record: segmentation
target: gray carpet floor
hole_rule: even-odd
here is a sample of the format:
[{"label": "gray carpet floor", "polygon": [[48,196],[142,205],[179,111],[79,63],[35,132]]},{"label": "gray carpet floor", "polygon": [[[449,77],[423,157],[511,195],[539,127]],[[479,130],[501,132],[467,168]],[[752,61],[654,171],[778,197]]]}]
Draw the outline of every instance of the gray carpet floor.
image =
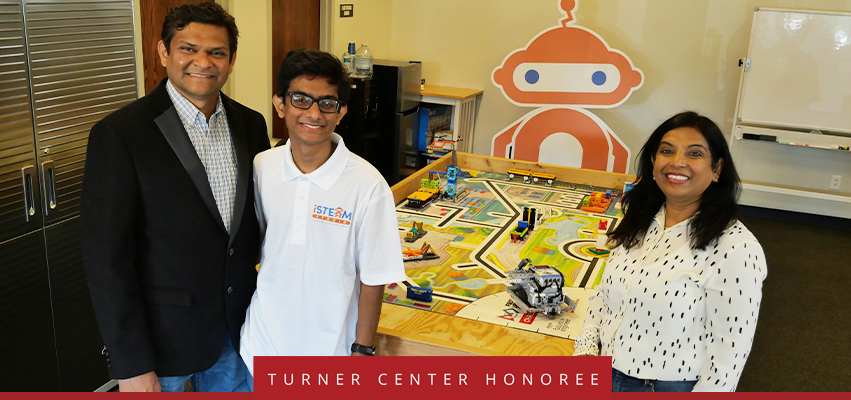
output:
[{"label": "gray carpet floor", "polygon": [[741,219],[757,238],[766,254],[768,273],[763,289],[763,298],[753,348],[737,390],[742,391],[851,391],[851,221],[748,207],[743,207]]}]

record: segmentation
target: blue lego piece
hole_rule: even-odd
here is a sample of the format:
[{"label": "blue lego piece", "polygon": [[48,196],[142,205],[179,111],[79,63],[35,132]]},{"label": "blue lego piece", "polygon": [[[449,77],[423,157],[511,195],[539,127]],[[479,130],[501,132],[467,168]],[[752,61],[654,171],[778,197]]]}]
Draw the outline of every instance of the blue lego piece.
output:
[{"label": "blue lego piece", "polygon": [[447,181],[446,192],[446,196],[451,197],[449,198],[456,196],[457,186],[457,175],[459,170],[456,166],[451,165],[447,168],[446,175]]},{"label": "blue lego piece", "polygon": [[429,288],[411,286],[407,286],[407,294],[406,296],[408,299],[421,301],[426,302],[432,302],[433,289]]}]

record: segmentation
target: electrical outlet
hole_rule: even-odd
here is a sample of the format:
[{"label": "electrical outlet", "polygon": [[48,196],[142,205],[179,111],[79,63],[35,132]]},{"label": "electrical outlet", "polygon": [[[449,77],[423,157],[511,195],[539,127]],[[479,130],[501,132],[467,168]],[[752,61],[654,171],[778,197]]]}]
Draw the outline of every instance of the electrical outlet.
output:
[{"label": "electrical outlet", "polygon": [[833,175],[831,181],[830,186],[830,190],[839,190],[840,188],[841,180],[841,176],[839,175]]}]

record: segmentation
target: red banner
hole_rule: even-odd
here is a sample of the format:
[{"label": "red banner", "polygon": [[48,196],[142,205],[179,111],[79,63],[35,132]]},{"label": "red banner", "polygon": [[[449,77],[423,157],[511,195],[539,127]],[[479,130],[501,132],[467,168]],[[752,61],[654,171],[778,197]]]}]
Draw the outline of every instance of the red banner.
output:
[{"label": "red banner", "polygon": [[412,394],[426,393],[432,398],[436,396],[481,395],[538,397],[547,393],[558,394],[603,395],[608,398],[611,392],[611,357],[408,357],[254,357],[254,386],[256,399],[279,399],[283,396],[298,398],[331,398],[335,396],[356,397],[360,394],[372,396],[396,396],[406,391]]}]

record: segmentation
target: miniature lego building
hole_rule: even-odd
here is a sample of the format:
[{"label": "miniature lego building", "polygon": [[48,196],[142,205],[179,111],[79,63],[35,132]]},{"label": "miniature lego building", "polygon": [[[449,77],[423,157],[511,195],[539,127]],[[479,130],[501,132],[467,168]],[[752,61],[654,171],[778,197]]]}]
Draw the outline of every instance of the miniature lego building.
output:
[{"label": "miniature lego building", "polygon": [[454,164],[447,167],[446,175],[447,181],[446,189],[444,193],[444,197],[450,198],[454,198],[456,194],[457,190],[457,168]]},{"label": "miniature lego building", "polygon": [[408,286],[406,296],[408,299],[421,301],[426,302],[431,302],[433,299],[433,289],[429,288],[421,287]]},{"label": "miniature lego building", "polygon": [[427,191],[420,189],[407,197],[408,202],[407,205],[412,208],[416,208],[419,209],[425,207],[431,200],[435,198],[435,193]]},{"label": "miniature lego building", "polygon": [[581,210],[588,212],[600,213],[604,213],[609,206],[611,202],[611,191],[607,192],[609,193],[598,192],[595,191],[583,199]]},{"label": "miniature lego building", "polygon": [[527,222],[529,225],[530,230],[535,230],[537,221],[538,210],[534,207],[524,207],[523,210],[523,217],[522,215],[523,220]]},{"label": "miniature lego building", "polygon": [[610,252],[607,246],[608,239],[606,234],[608,229],[608,221],[604,220],[600,220],[598,225],[596,241],[596,245],[595,249],[591,250],[594,254],[598,255],[602,255],[609,254]]},{"label": "miniature lego building", "polygon": [[442,195],[442,199],[454,202],[456,203],[464,199],[469,193],[468,191],[457,191],[457,178],[461,176],[466,178],[470,176],[469,173],[464,172],[461,168],[456,165],[456,154],[454,150],[452,152],[452,163],[447,168],[446,172],[429,171],[430,174],[444,175],[447,179],[447,183],[444,191]]},{"label": "miniature lego building", "polygon": [[509,234],[513,243],[517,243],[519,241],[523,241],[528,236],[529,230],[528,223],[525,221],[518,221],[517,227]]},{"label": "miniature lego building", "polygon": [[551,319],[565,310],[574,310],[577,306],[571,299],[563,294],[564,276],[558,269],[545,265],[531,265],[531,259],[523,259],[514,271],[507,271],[509,277],[505,279],[487,281],[491,283],[498,283],[513,284],[507,290],[513,302],[524,312],[538,312],[546,314]]},{"label": "miniature lego building", "polygon": [[428,232],[423,229],[423,222],[412,222],[412,227],[406,234],[404,240],[407,242],[414,242],[418,239],[424,236]]},{"label": "miniature lego building", "polygon": [[421,188],[408,196],[407,197],[407,206],[413,208],[421,209],[434,199],[438,198],[440,194],[439,181],[430,179],[421,179]]},{"label": "miniature lego building", "polygon": [[531,174],[532,176],[532,180],[535,184],[536,183],[540,180],[542,180],[546,181],[546,186],[551,187],[555,180],[556,175],[552,174],[537,172],[535,172]]},{"label": "miniature lego building", "polygon": [[427,152],[435,154],[444,155],[451,151],[454,151],[456,143],[455,141],[445,140],[434,140],[431,144],[427,146]]},{"label": "miniature lego building", "polygon": [[516,169],[509,169],[508,172],[508,179],[506,180],[512,180],[516,177],[522,177],[524,182],[525,183],[529,183],[530,179],[530,176],[533,174],[529,171]]},{"label": "miniature lego building", "polygon": [[407,248],[407,250],[403,251],[403,261],[420,261],[434,259],[439,258],[439,255],[436,254],[428,243],[424,243],[420,249],[415,249]]},{"label": "miniature lego building", "polygon": [[421,182],[421,188],[439,190],[440,188],[439,180],[437,179],[432,179],[431,175],[430,178],[422,179]]},{"label": "miniature lego building", "polygon": [[522,218],[518,223],[516,228],[510,233],[511,240],[515,243],[519,241],[523,241],[527,237],[529,232],[536,229],[536,222],[538,221],[537,214],[537,209],[533,207],[524,207],[523,211]]}]

